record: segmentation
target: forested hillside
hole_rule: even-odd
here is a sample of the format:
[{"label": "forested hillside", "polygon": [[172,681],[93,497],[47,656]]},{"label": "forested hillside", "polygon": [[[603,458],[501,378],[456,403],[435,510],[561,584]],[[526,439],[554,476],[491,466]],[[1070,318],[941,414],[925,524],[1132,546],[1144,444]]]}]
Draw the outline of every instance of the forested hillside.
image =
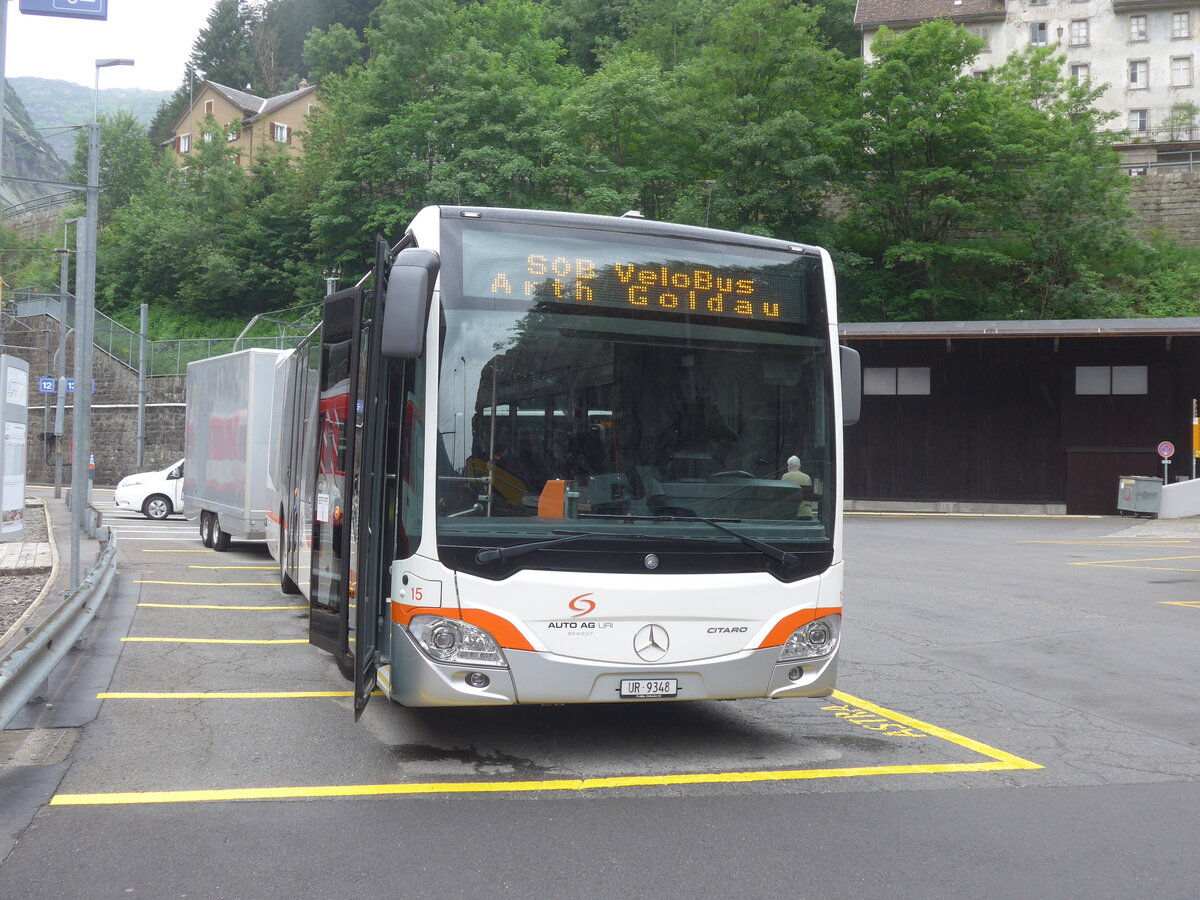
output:
[{"label": "forested hillside", "polygon": [[[964,75],[982,45],[964,30],[941,20],[899,35],[881,34],[871,65],[856,57],[849,1],[818,7],[790,0],[269,0],[261,5],[218,0],[190,60],[196,75],[270,95],[307,78],[319,84],[326,109],[310,119],[303,161],[263,158],[246,175],[215,140],[186,171],[154,160],[136,122],[105,120],[105,191],[98,290],[102,308],[119,316],[150,302],[156,320],[190,332],[320,298],[324,269],[365,272],[376,232],[395,240],[416,210],[429,203],[504,205],[616,213],[635,207],[651,217],[766,234],[829,246],[841,274],[842,314],[847,319],[1050,318],[1200,314],[1200,262],[1167,242],[1147,247],[1130,234],[1127,189],[1104,117],[1090,106],[1100,87],[1067,79],[1051,47],[1019,54],[985,80]],[[164,104],[152,132],[157,138],[175,117]]]},{"label": "forested hillside", "polygon": [[[32,77],[16,77],[8,79],[8,84],[20,97],[33,123],[61,160],[68,161],[73,157],[75,140],[74,129],[92,120],[95,91],[91,88],[61,80]],[[151,122],[166,93],[142,89],[114,88],[102,88],[99,92],[99,109],[102,114],[112,114],[122,110],[132,113],[145,127]]]}]

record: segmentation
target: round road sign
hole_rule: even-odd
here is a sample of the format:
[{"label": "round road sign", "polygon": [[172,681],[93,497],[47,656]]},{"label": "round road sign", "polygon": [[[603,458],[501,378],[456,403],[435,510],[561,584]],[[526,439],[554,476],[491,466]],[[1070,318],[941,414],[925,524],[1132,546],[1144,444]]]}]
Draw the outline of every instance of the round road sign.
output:
[{"label": "round road sign", "polygon": [[1170,441],[1163,441],[1158,446],[1158,454],[1165,459],[1170,458],[1175,453],[1175,447]]}]

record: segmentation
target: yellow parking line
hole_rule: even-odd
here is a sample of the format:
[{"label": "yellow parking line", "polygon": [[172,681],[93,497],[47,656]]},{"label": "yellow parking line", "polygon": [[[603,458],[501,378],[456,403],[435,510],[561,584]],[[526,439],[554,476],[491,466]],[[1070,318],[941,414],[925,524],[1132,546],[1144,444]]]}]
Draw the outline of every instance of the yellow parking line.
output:
[{"label": "yellow parking line", "polygon": [[1200,601],[1158,601],[1163,605],[1176,605],[1180,606],[1200,609]]},{"label": "yellow parking line", "polygon": [[276,566],[213,566],[189,565],[188,569],[219,570],[275,570]]},{"label": "yellow parking line", "polygon": [[1068,565],[1086,567],[1105,567],[1143,569],[1158,571],[1179,571],[1200,573],[1200,568],[1180,568],[1160,566],[1130,565],[1132,563],[1170,562],[1188,560],[1200,560],[1200,555],[1163,557],[1074,562]]},{"label": "yellow parking line", "polygon": [[218,639],[184,638],[140,637],[125,637],[120,640],[126,642],[192,643],[199,644],[251,644],[255,645],[268,644],[308,644],[307,639],[282,639],[266,640],[244,639]]},{"label": "yellow parking line", "polygon": [[179,587],[192,588],[277,588],[278,584],[267,581],[134,581],[133,584],[174,584]]},{"label": "yellow parking line", "polygon": [[174,604],[143,602],[136,605],[140,607],[184,609],[227,610],[256,611],[309,609],[309,605],[250,606],[226,605],[184,604]]},{"label": "yellow parking line", "polygon": [[[127,700],[246,700],[269,699],[345,698],[354,697],[354,691],[294,691],[290,692],[109,692],[96,694],[96,699]],[[376,691],[371,696],[382,696],[382,692]]]},{"label": "yellow parking line", "polygon": [[1138,541],[1121,540],[1117,541],[1062,541],[1028,540],[1019,541],[1016,543],[1076,546],[1109,546],[1162,547],[1186,547],[1194,543],[1189,539],[1161,539],[1148,538]]},{"label": "yellow parking line", "polygon": [[452,782],[293,786],[199,790],[58,794],[51,799],[50,806],[150,804],[253,800],[306,799],[348,797],[483,793],[572,791],[577,792],[609,789],[714,784],[744,784],[890,775],[988,772],[1043,768],[1037,764],[971,739],[840,692],[833,692],[835,698],[988,757],[988,762],[854,767],[850,768],[686,773],[669,775],[624,776],[536,781]]}]

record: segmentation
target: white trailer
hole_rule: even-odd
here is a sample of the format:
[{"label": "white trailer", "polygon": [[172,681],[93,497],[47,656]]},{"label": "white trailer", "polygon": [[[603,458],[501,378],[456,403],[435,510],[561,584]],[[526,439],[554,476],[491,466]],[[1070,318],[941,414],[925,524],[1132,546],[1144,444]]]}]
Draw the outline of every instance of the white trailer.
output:
[{"label": "white trailer", "polygon": [[188,521],[197,521],[202,544],[220,552],[227,549],[231,540],[265,540],[266,534],[268,461],[270,453],[269,425],[275,406],[275,365],[288,351],[250,349],[188,363],[187,374],[183,511]]}]

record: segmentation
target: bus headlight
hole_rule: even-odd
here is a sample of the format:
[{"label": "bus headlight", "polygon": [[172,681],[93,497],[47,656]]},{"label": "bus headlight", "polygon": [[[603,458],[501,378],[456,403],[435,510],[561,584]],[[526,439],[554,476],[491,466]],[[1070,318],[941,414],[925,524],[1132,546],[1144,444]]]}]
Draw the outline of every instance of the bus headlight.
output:
[{"label": "bus headlight", "polygon": [[796,630],[785,643],[780,654],[779,662],[803,660],[825,657],[833,653],[838,647],[841,615],[831,615],[816,620]]},{"label": "bus headlight", "polygon": [[466,663],[507,667],[507,663],[499,646],[491,635],[476,626],[458,620],[429,615],[417,615],[410,621],[409,630],[424,652],[437,661],[460,664]]}]

